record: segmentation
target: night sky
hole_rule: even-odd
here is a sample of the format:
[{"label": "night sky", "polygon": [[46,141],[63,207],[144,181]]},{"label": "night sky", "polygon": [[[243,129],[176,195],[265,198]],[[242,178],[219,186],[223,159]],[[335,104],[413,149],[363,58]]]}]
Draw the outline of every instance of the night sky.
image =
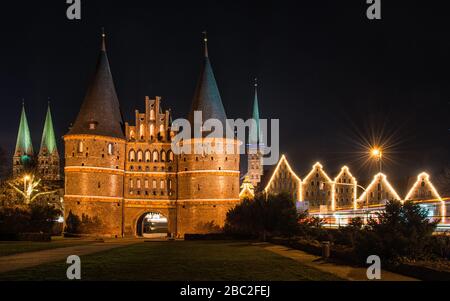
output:
[{"label": "night sky", "polygon": [[[263,118],[280,118],[280,147],[302,177],[308,172],[313,163],[320,160],[332,177],[346,163],[358,178],[369,178],[377,171],[374,164],[364,165],[364,144],[375,143],[371,137],[379,137],[388,147],[383,168],[390,178],[412,176],[423,170],[436,174],[450,158],[450,18],[443,1],[382,1],[382,20],[371,21],[366,18],[366,0],[276,1],[82,1],[82,20],[74,21],[66,19],[66,0],[48,1],[8,1],[2,4],[0,62],[0,99],[2,105],[0,123],[0,145],[10,156],[14,149],[22,101],[24,97],[35,151],[38,151],[47,103],[50,96],[57,138],[62,137],[76,117],[94,69],[100,46],[101,26],[105,27],[109,60],[125,121],[133,122],[134,109],[143,110],[145,95],[163,97],[164,108],[171,108],[175,117],[185,117],[190,107],[202,61],[202,30],[208,30],[209,54],[227,114],[229,118],[249,118],[253,99],[253,78],[258,77],[260,109]],[[58,140],[62,156],[62,139]]]}]

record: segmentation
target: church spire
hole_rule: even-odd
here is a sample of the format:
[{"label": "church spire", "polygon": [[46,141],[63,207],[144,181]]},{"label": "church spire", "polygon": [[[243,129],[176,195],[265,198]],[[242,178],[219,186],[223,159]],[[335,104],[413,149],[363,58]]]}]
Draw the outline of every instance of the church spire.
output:
[{"label": "church spire", "polygon": [[258,85],[257,80],[255,77],[254,86],[254,97],[252,113],[252,118],[256,123],[256,128],[251,128],[250,131],[250,144],[254,144],[256,145],[261,143],[262,142],[262,138],[260,130],[260,117],[259,110],[258,95],[257,91]]},{"label": "church spire", "polygon": [[46,153],[51,154],[56,151],[57,152],[56,140],[55,137],[52,119],[50,108],[50,103],[49,101],[44,126],[41,140],[40,153]]},{"label": "church spire", "polygon": [[203,31],[204,39],[203,38],[204,42],[204,55],[206,59],[208,56],[208,48],[207,41],[208,43],[207,35],[207,31]]},{"label": "church spire", "polygon": [[106,35],[104,29],[104,27],[102,27],[102,42],[101,51],[107,52],[106,51]]},{"label": "church spire", "polygon": [[118,99],[113,81],[105,46],[105,34],[102,30],[101,43],[101,50],[98,59],[95,73],[90,83],[79,113],[73,125],[68,134],[73,135],[82,134],[103,136],[119,138],[124,138],[123,127],[123,123]]},{"label": "church spire", "polygon": [[28,157],[32,157],[33,155],[33,149],[30,132],[29,130],[28,123],[25,111],[24,101],[23,100],[19,127],[16,144],[15,152],[14,156],[20,156],[23,158]]},{"label": "church spire", "polygon": [[207,46],[207,41],[206,32],[203,32],[204,36],[204,60],[200,75],[195,92],[189,116],[189,120],[193,126],[194,124],[194,111],[201,111],[202,115],[203,121],[210,119],[216,119],[221,121],[224,127],[224,133],[225,135],[226,119],[226,115],[213,71],[210,61]]}]

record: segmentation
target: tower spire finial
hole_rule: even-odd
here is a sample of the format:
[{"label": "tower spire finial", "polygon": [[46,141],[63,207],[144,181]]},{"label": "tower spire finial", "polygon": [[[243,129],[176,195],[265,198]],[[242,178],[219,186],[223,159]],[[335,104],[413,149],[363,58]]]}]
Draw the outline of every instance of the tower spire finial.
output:
[{"label": "tower spire finial", "polygon": [[106,51],[106,45],[105,40],[106,36],[105,31],[103,26],[102,28],[102,46],[101,50],[104,51]]},{"label": "tower spire finial", "polygon": [[201,33],[203,33],[204,47],[205,56],[207,59],[208,55],[208,51],[207,42],[208,41],[207,36],[207,31],[205,30]]}]

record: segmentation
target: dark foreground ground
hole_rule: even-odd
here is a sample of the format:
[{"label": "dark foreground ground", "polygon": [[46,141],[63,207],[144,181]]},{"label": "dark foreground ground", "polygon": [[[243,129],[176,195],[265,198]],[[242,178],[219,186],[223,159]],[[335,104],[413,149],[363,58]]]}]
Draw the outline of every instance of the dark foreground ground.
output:
[{"label": "dark foreground ground", "polygon": [[[175,241],[155,241],[147,242],[141,241],[137,243],[89,255],[81,256],[81,274],[82,280],[165,280],[169,281],[178,280],[182,281],[209,280],[281,280],[285,281],[294,280],[340,280],[335,276],[306,266],[298,262],[271,252],[247,242],[235,242]],[[0,274],[0,280],[67,280],[66,275],[67,264],[64,260]]]}]

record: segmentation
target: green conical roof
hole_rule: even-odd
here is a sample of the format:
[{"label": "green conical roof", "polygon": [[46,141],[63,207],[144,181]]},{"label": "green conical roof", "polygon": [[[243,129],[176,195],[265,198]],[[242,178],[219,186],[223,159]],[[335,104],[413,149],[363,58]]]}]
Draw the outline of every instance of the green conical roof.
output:
[{"label": "green conical roof", "polygon": [[260,119],[259,108],[257,90],[257,84],[255,79],[255,92],[253,106],[252,115],[252,119],[255,120],[256,124],[256,128],[252,127],[250,130],[249,138],[250,144],[257,144],[262,142],[262,138],[260,130]]},{"label": "green conical roof", "polygon": [[226,130],[226,114],[218,88],[218,87],[208,55],[207,44],[207,40],[205,37],[205,51],[204,60],[202,68],[195,92],[190,112],[188,118],[192,125],[194,125],[194,111],[201,111],[203,122],[209,119],[218,119],[223,125],[224,135]]},{"label": "green conical roof", "polygon": [[18,155],[20,153],[21,156],[32,156],[33,154],[33,148],[30,133],[26,116],[24,104],[23,103],[22,110],[20,120],[19,128],[17,138],[16,146],[15,151],[15,155]]},{"label": "green conical roof", "polygon": [[48,106],[42,136],[41,141],[40,152],[47,148],[47,152],[50,154],[57,150],[56,141],[53,126],[52,118],[50,108],[50,103]]}]

